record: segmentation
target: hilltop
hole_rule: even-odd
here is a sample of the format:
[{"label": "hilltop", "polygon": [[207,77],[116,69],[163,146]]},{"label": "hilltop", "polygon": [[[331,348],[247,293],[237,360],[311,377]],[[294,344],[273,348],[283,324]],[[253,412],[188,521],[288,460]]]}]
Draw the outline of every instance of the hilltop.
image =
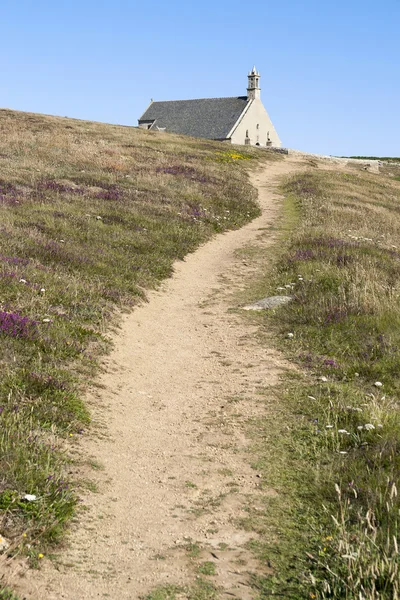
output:
[{"label": "hilltop", "polygon": [[[0,438],[2,476],[0,502],[3,518],[1,533],[10,552],[24,552],[35,565],[49,543],[61,538],[64,525],[73,515],[81,484],[75,477],[76,468],[68,466],[75,438],[85,436],[90,424],[90,411],[83,399],[87,385],[97,374],[101,356],[111,348],[107,332],[120,321],[120,313],[145,300],[147,290],[157,287],[162,279],[172,275],[174,261],[179,260],[217,232],[239,227],[259,214],[255,192],[249,183],[244,164],[258,161],[261,156],[251,149],[245,152],[219,144],[175,136],[167,136],[132,128],[5,110],[0,110],[0,322],[2,379],[0,386],[1,425]],[[27,494],[38,500],[29,502]]]},{"label": "hilltop", "polygon": [[[0,110],[0,211],[0,278],[2,363],[0,443],[3,479],[0,493],[3,578],[29,600],[108,597],[131,600],[214,600],[230,597],[259,600],[275,595],[303,599],[356,598],[393,600],[399,596],[399,410],[399,232],[400,168],[396,161],[324,157],[290,150],[285,157],[258,150],[108,125]],[[289,302],[273,310],[244,311],[251,301],[280,296]],[[7,600],[15,597],[4,589],[0,597]]]}]

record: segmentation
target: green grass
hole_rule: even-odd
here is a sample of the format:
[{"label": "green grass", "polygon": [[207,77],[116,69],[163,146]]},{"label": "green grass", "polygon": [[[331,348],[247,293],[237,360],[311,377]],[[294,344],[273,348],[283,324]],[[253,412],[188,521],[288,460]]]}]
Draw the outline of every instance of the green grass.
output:
[{"label": "green grass", "polygon": [[[69,476],[70,448],[90,428],[90,415],[84,401],[85,391],[98,372],[100,359],[111,347],[107,334],[122,311],[130,310],[147,296],[145,292],[173,273],[173,264],[217,232],[239,227],[260,213],[244,167],[259,160],[260,154],[250,149],[245,153],[221,150],[220,144],[175,136],[160,135],[131,128],[0,110],[0,360],[2,376],[0,384],[0,508],[2,519],[1,533],[11,542],[10,552],[25,551],[35,565],[48,544],[59,540],[75,509],[80,483]],[[35,501],[24,500],[25,493],[36,495]]]},{"label": "green grass", "polygon": [[211,576],[216,574],[216,567],[214,562],[210,561],[206,561],[202,563],[201,563],[198,568],[198,572],[204,575]]},{"label": "green grass", "polygon": [[198,577],[195,584],[192,586],[183,586],[185,587],[171,585],[161,586],[157,588],[144,598],[144,600],[174,600],[178,598],[185,598],[185,600],[218,600],[218,592],[213,584],[200,577]]},{"label": "green grass", "polygon": [[291,598],[393,599],[399,597],[399,536],[400,414],[399,409],[400,365],[400,221],[399,214],[400,188],[389,176],[339,173],[317,171],[296,174],[284,185],[286,218],[281,239],[283,243],[274,271],[264,278],[263,295],[275,295],[278,287],[289,291],[295,297],[292,303],[257,319],[266,333],[273,328],[279,346],[301,370],[286,376],[277,395],[282,410],[271,420],[267,418],[253,423],[254,447],[258,457],[254,466],[281,495],[266,502],[265,513],[250,513],[243,525],[260,533],[263,539],[253,546],[259,557],[270,562],[276,575],[255,580],[261,599],[279,593]]},{"label": "green grass", "polygon": [[8,588],[2,588],[4,589],[0,589],[0,600],[20,600],[20,598],[12,592],[12,590]]},{"label": "green grass", "polygon": [[[391,162],[391,161],[396,162],[400,162],[400,157],[383,157],[363,156],[351,156],[347,158],[350,158],[355,159],[374,160],[386,161]],[[347,157],[342,157],[345,158]]]}]

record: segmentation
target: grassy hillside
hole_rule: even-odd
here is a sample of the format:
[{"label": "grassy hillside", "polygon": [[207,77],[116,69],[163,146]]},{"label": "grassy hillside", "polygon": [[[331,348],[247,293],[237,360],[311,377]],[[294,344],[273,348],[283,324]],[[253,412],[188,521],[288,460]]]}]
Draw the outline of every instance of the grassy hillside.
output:
[{"label": "grassy hillside", "polygon": [[400,162],[400,157],[383,157],[363,156],[350,156],[349,158],[355,159],[372,160],[376,160],[388,162]]},{"label": "grassy hillside", "polygon": [[115,126],[1,110],[0,115],[0,341],[1,380],[0,385],[0,485],[1,535],[9,540],[9,552],[25,551],[34,563],[41,559],[47,543],[58,539],[65,523],[73,515],[79,483],[73,479],[75,470],[68,448],[78,436],[84,436],[91,419],[82,397],[87,384],[96,372],[99,359],[109,348],[106,332],[120,310],[129,309],[145,297],[145,291],[172,273],[172,265],[216,232],[240,226],[258,214],[255,193],[249,184],[243,165],[259,159],[260,153],[253,151],[243,153],[224,145]]},{"label": "grassy hillside", "polygon": [[262,598],[275,594],[290,598],[385,599],[400,598],[399,514],[400,442],[400,185],[391,175],[311,170],[291,176],[283,188],[286,198],[285,232],[275,270],[266,274],[263,290],[267,295],[290,292],[294,298],[292,303],[259,319],[266,331],[275,328],[279,345],[301,369],[286,378],[281,393],[282,415],[271,424],[267,419],[259,434],[259,459],[256,468],[262,471],[268,484],[275,484],[285,498],[284,507],[278,502],[266,515],[266,530],[270,539],[271,514],[275,512],[275,529],[279,543],[266,543],[261,555],[273,563],[277,577],[259,582]]}]

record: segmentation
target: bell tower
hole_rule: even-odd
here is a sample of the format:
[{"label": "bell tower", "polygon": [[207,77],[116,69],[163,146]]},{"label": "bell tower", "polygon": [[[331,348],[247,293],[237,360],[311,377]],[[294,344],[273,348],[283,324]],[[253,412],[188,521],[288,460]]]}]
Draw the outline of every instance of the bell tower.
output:
[{"label": "bell tower", "polygon": [[247,96],[248,100],[260,99],[260,94],[261,90],[259,86],[260,75],[257,71],[255,65],[252,70],[248,75],[248,81]]}]

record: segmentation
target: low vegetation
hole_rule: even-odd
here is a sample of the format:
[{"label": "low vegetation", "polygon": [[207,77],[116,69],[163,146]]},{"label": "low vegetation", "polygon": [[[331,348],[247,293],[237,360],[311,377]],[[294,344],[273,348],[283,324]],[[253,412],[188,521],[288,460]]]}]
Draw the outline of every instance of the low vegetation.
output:
[{"label": "low vegetation", "polygon": [[8,553],[25,552],[36,565],[45,553],[48,544],[59,539],[76,506],[79,483],[70,450],[76,439],[86,434],[90,421],[90,416],[82,395],[98,370],[99,359],[111,346],[106,334],[121,310],[127,310],[146,297],[146,292],[172,273],[174,260],[181,259],[216,232],[238,227],[258,214],[255,193],[249,184],[243,165],[260,158],[256,151],[239,152],[211,142],[186,139],[129,128],[1,110],[0,115],[0,355],[2,377],[0,384],[0,487],[1,535],[9,542]]},{"label": "low vegetation", "polygon": [[349,158],[355,159],[372,160],[376,160],[390,162],[400,162],[400,157],[383,157],[363,156],[350,156]]},{"label": "low vegetation", "polygon": [[[255,466],[262,473],[268,486],[275,485],[282,497],[270,502],[264,517],[246,524],[269,537],[269,542],[254,545],[257,553],[274,567],[275,577],[261,578],[254,582],[262,598],[278,595],[286,598],[395,599],[400,597],[400,557],[399,552],[400,498],[398,493],[400,469],[400,215],[400,185],[391,176],[314,170],[294,175],[284,186],[286,212],[283,243],[274,272],[268,272],[262,290],[270,295],[290,293],[294,298],[291,303],[259,319],[266,332],[273,326],[280,346],[299,368],[285,377],[279,396],[284,408],[272,423],[267,420],[255,424],[256,448],[259,458]],[[271,517],[274,535],[271,542]]]},{"label": "low vegetation", "polygon": [[196,583],[192,586],[181,586],[169,585],[160,587],[154,590],[146,598],[142,598],[142,600],[176,600],[180,599],[191,600],[218,600],[219,596],[218,591],[213,584],[201,576],[197,576]]},{"label": "low vegetation", "polygon": [[[118,323],[118,315],[146,298],[146,292],[172,273],[174,260],[181,259],[216,232],[241,226],[259,213],[254,192],[248,182],[245,167],[264,156],[256,150],[236,151],[207,141],[191,140],[128,128],[4,111],[0,111],[0,356],[2,375],[0,386],[0,540],[10,555],[24,552],[36,566],[52,543],[59,540],[76,507],[81,482],[71,452],[77,438],[85,435],[91,422],[83,394],[98,372],[100,359],[110,348],[107,332]],[[254,424],[255,465],[262,485],[276,488],[280,494],[268,500],[265,512],[249,513],[242,525],[258,532],[266,540],[252,543],[255,552],[274,570],[274,576],[253,577],[260,600],[275,595],[290,598],[385,600],[400,598],[399,572],[400,376],[400,169],[394,160],[378,174],[313,169],[297,174],[285,183],[285,218],[276,268],[259,285],[267,295],[292,294],[293,302],[264,316],[252,316],[266,333],[273,326],[279,345],[299,368],[286,376],[278,395],[282,412]],[[147,599],[159,600],[183,596],[196,600],[218,598],[218,592],[206,577],[214,574],[212,562],[199,565],[195,586],[184,588],[170,586],[154,590]],[[12,590],[2,589],[0,598],[13,599]]]}]

